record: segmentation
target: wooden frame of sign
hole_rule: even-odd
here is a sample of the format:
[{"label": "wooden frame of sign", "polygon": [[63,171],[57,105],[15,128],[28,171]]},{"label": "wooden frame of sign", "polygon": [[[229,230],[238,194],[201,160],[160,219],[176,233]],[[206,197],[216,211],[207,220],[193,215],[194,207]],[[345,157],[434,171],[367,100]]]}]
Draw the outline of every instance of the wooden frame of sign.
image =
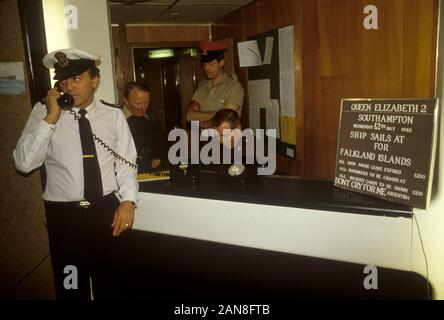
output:
[{"label": "wooden frame of sign", "polygon": [[334,184],[338,187],[419,208],[427,209],[429,205],[432,185],[437,136],[438,120],[438,99],[342,99]]}]

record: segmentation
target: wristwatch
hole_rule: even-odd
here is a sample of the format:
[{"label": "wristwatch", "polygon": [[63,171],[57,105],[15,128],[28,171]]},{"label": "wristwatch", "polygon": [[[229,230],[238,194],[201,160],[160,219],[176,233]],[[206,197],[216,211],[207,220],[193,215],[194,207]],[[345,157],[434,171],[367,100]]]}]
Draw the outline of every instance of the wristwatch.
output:
[{"label": "wristwatch", "polygon": [[137,207],[137,206],[136,202],[127,200],[126,201],[131,203],[133,206],[135,210]]}]

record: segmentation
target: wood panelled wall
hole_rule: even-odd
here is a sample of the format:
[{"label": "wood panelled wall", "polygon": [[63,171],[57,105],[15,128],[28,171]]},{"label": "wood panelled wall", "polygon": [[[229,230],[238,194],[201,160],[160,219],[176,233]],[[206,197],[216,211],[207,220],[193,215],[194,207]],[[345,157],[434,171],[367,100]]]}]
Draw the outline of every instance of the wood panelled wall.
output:
[{"label": "wood panelled wall", "polygon": [[128,43],[155,42],[196,42],[209,39],[209,26],[127,26],[127,39]]},{"label": "wood panelled wall", "polygon": [[[244,40],[253,35],[291,24],[295,25],[296,107],[297,145],[297,161],[278,158],[278,169],[285,170],[290,174],[306,178],[331,179],[334,175],[335,160],[341,98],[366,97],[378,98],[401,97],[434,97],[438,0],[374,0],[370,1],[358,0],[258,0],[225,17],[216,23],[213,28],[213,40],[233,36],[235,42]],[[363,25],[365,6],[371,4],[378,8],[378,30],[366,30]],[[237,70],[243,83],[247,88],[247,76],[246,69]]]},{"label": "wood panelled wall", "polygon": [[207,41],[209,38],[210,31],[208,26],[133,26],[127,26],[123,24],[120,27],[124,29],[124,35],[120,35],[118,26],[112,26],[112,34],[114,47],[118,49],[121,38],[123,38],[128,44],[133,43],[154,43],[171,42],[175,43],[182,42],[192,42]]}]

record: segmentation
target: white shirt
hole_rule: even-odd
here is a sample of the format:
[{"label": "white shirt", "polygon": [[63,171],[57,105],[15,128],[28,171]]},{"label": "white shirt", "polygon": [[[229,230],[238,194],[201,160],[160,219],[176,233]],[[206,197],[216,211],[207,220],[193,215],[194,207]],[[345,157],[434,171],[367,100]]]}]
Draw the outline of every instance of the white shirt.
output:
[{"label": "white shirt", "polygon": [[[46,106],[39,102],[34,107],[24,129],[13,154],[16,167],[19,171],[27,173],[45,164],[47,176],[43,199],[50,201],[81,201],[84,197],[84,187],[82,150],[78,125],[79,109],[74,107],[71,111],[62,110],[61,115],[56,124],[52,125],[43,120],[47,114]],[[94,101],[86,109],[93,133],[118,154],[135,165],[137,155],[133,139],[125,118],[121,110],[104,105],[98,101]],[[100,168],[104,195],[115,191],[121,202],[127,200],[136,202],[138,189],[137,170],[122,161],[117,159],[96,140],[95,145]]]}]

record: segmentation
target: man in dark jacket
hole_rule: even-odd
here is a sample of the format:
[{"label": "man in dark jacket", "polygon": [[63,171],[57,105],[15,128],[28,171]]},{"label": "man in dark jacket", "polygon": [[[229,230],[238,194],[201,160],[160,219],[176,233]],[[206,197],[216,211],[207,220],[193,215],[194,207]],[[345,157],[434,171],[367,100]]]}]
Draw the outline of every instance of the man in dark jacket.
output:
[{"label": "man in dark jacket", "polygon": [[123,110],[133,137],[137,151],[138,173],[150,171],[161,168],[167,163],[166,159],[167,153],[167,139],[159,120],[155,112],[149,108],[150,100],[150,89],[146,84],[139,82],[131,82],[126,84],[124,94],[124,103]]}]

